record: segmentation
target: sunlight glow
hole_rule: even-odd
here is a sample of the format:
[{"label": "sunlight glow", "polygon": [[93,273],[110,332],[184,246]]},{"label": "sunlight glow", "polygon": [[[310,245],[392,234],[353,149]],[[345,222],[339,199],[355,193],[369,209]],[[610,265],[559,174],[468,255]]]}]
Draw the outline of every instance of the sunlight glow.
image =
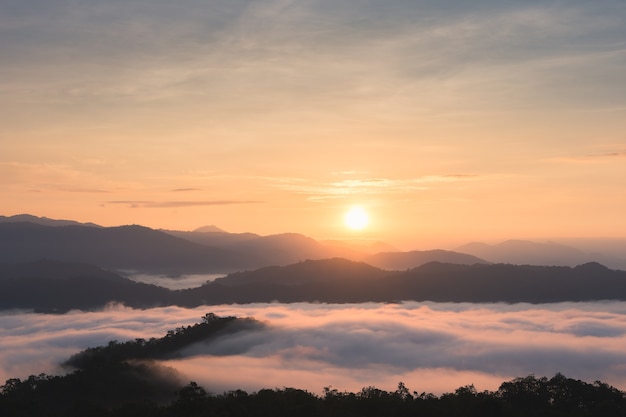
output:
[{"label": "sunlight glow", "polygon": [[369,221],[369,216],[363,208],[359,207],[353,207],[346,213],[345,218],[345,224],[350,228],[354,230],[360,230],[364,228],[368,225]]}]

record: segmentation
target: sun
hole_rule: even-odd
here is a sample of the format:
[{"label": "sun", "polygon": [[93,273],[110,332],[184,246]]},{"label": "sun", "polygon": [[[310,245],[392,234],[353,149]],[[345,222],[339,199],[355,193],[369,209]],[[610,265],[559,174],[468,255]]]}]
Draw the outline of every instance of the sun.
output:
[{"label": "sun", "polygon": [[369,221],[369,217],[367,213],[363,208],[359,207],[353,207],[346,213],[345,218],[345,224],[350,228],[354,230],[359,230],[364,229],[368,225]]}]

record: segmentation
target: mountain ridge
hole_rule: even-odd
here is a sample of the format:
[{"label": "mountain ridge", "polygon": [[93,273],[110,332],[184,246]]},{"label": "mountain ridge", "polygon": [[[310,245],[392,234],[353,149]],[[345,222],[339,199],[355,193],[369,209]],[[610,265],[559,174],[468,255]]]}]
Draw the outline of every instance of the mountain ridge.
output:
[{"label": "mountain ridge", "polygon": [[[361,242],[319,241],[298,233],[285,233],[263,236],[252,233],[227,233],[214,226],[191,232],[152,229],[141,225],[129,225],[109,227],[78,223],[71,220],[55,220],[26,215],[0,217],[0,261],[35,261],[39,259],[51,259],[90,263],[105,268],[169,276],[192,274],[218,274],[257,269],[266,266],[284,266],[308,259],[324,259],[338,257],[365,262],[384,269],[401,271],[414,268],[432,261],[463,264],[486,263],[501,263],[574,266],[583,263],[595,261],[616,269],[626,269],[626,253],[623,259],[619,258],[620,251],[613,251],[611,256],[588,253],[569,246],[552,242],[541,243],[511,239],[495,246],[473,242],[453,251],[439,249],[404,251],[385,250],[390,247],[382,242]],[[371,252],[380,249],[384,251]]]},{"label": "mountain ridge", "polygon": [[[90,263],[104,268],[160,274],[171,276],[199,273],[227,273],[275,265],[287,265],[308,259],[321,259],[337,257],[361,260],[367,257],[366,253],[344,247],[330,246],[298,233],[287,233],[265,236],[248,233],[235,234],[224,232],[190,232],[158,230],[139,225],[129,225],[109,227],[93,227],[75,223],[62,221],[53,225],[30,222],[7,221],[0,223],[0,262],[18,261],[23,262],[44,259]],[[418,266],[422,263],[434,260],[452,261],[450,257],[445,259],[440,254],[434,258],[413,256],[402,264],[402,268]],[[379,255],[380,260],[392,255]],[[396,255],[408,259],[412,255]],[[25,219],[19,217],[12,220]]]},{"label": "mountain ridge", "polygon": [[197,288],[174,290],[136,282],[90,265],[53,261],[40,261],[36,263],[0,263],[0,310],[13,309],[32,309],[36,311],[62,313],[72,309],[91,310],[104,308],[108,303],[119,303],[136,308],[174,305],[193,308],[205,305],[286,302],[348,303],[419,301],[445,302],[514,303],[546,303],[572,301],[626,300],[626,271],[612,270],[596,263],[583,264],[576,267],[554,266],[524,266],[508,264],[484,264],[464,265],[433,262],[405,271],[386,271],[361,262],[336,258],[321,260],[309,260],[286,266],[267,267],[252,271],[233,273]]},{"label": "mountain ridge", "polygon": [[626,245],[620,256],[610,253],[606,254],[584,251],[575,247],[553,241],[539,242],[517,239],[510,239],[496,244],[489,244],[481,242],[471,242],[456,248],[455,250],[464,253],[479,257],[493,263],[509,263],[518,264],[575,266],[579,264],[590,262],[598,262],[616,269],[626,269]]}]

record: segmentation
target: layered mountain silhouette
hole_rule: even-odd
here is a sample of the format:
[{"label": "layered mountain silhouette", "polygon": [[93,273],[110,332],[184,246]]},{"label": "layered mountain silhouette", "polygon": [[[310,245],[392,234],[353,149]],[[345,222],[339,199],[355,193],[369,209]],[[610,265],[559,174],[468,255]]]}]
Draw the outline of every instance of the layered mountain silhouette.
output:
[{"label": "layered mountain silhouette", "polygon": [[481,264],[490,263],[480,258],[463,253],[441,250],[429,250],[427,251],[391,252],[383,252],[365,257],[363,261],[369,264],[383,269],[392,270],[404,270],[413,268],[430,262],[434,262],[471,265],[476,263]]},{"label": "layered mountain silhouette", "polygon": [[0,309],[31,309],[37,312],[63,313],[73,309],[90,310],[104,307],[108,304],[116,302],[139,308],[154,306],[175,304],[172,293],[164,288],[135,282],[116,274],[91,265],[56,261],[40,261],[29,263],[0,263]]},{"label": "layered mountain silhouette", "polygon": [[21,215],[9,216],[0,216],[0,223],[11,223],[26,222],[38,224],[46,226],[66,226],[77,225],[95,227],[102,227],[98,225],[93,223],[82,223],[72,220],[62,220],[52,219],[45,217],[39,217],[27,214],[19,214]]},{"label": "layered mountain silhouette", "polygon": [[[288,265],[302,260],[341,257],[360,261],[370,256],[351,245],[341,245],[337,242],[322,243],[298,233],[288,233],[266,236],[249,233],[227,233],[212,225],[189,232],[152,229],[138,225],[106,227],[63,220],[55,220],[27,215],[0,218],[0,262],[30,262],[44,259],[92,264],[108,269],[154,273],[174,276],[197,273],[225,273],[258,268],[273,265]],[[386,269],[407,269],[432,261],[472,263],[485,261],[470,256],[446,251],[425,251],[401,253],[385,252],[371,258],[367,261]],[[375,247],[389,247],[379,243]]]},{"label": "layered mountain silhouette", "polygon": [[[22,215],[0,218],[0,309],[25,308],[41,311],[66,311],[70,309],[96,309],[114,301],[138,308],[169,305],[194,306],[209,304],[262,302],[392,302],[401,300],[472,302],[542,302],[626,299],[626,272],[610,269],[588,258],[584,252],[562,245],[512,241],[500,245],[470,244],[461,249],[483,256],[443,250],[375,253],[369,254],[345,247],[338,248],[295,233],[265,236],[248,233],[227,233],[212,225],[193,232],[155,230],[139,225],[108,227]],[[224,273],[229,275],[197,288],[175,291],[152,285],[137,283],[124,277],[129,271],[174,275],[197,273]],[[565,259],[571,266],[561,266]],[[541,262],[548,266],[531,266]]]},{"label": "layered mountain silhouette", "polygon": [[[494,263],[510,263],[514,264],[574,266],[588,262],[598,262],[616,269],[626,269],[626,241],[615,240],[610,251],[605,249],[606,253],[584,251],[574,247],[554,242],[535,242],[524,240],[508,240],[494,245],[478,242],[469,243],[456,249],[460,252],[473,255]],[[590,248],[595,247],[591,239],[586,242]],[[621,245],[621,251],[614,250]],[[601,239],[595,246],[600,246]]]},{"label": "layered mountain silhouette", "polygon": [[205,246],[158,231],[137,225],[103,228],[80,226],[47,226],[31,223],[0,223],[0,262],[21,262],[45,259],[88,263],[111,269],[152,271],[173,274],[188,272],[212,271],[219,272],[230,271],[246,264],[233,252],[226,249]]},{"label": "layered mountain silhouette", "polygon": [[197,288],[182,290],[170,290],[152,285],[137,283],[116,274],[88,265],[55,261],[15,264],[0,264],[0,309],[31,309],[44,312],[64,312],[74,309],[90,310],[102,308],[109,303],[120,303],[137,308],[173,305],[189,307],[235,303],[274,302],[310,302],[343,303],[415,301],[456,302],[518,302],[541,303],[571,301],[626,300],[626,271],[611,270],[597,263],[590,263],[574,267],[521,266],[506,264],[485,264],[463,265],[432,262],[407,271],[386,271],[364,263],[338,259],[311,260],[280,267],[267,267],[252,271],[234,273]]},{"label": "layered mountain silhouette", "polygon": [[248,265],[253,265],[257,267],[272,265],[285,265],[305,259],[320,259],[338,256],[358,258],[363,255],[355,251],[343,248],[337,248],[322,244],[313,239],[297,233],[288,233],[265,236],[249,233],[205,232],[196,232],[164,231],[168,234],[200,244],[227,249],[239,254],[240,259],[245,259]]}]

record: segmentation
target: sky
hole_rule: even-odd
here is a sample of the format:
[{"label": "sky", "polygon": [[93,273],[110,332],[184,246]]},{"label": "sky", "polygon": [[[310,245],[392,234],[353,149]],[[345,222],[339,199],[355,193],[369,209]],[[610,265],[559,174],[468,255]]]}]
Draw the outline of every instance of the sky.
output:
[{"label": "sky", "polygon": [[[105,225],[140,224],[155,228],[190,230],[212,223],[229,232],[281,233],[299,232],[317,239],[379,239],[405,249],[432,249],[479,240],[492,241],[514,238],[626,237],[626,31],[626,4],[623,0],[557,1],[311,0],[130,0],[0,0],[0,215],[29,214]],[[369,225],[360,231],[349,230],[342,216],[352,206],[360,206],[369,214]]]},{"label": "sky", "polygon": [[[225,335],[208,344],[197,344],[182,350],[180,359],[166,361],[161,364],[179,372],[181,382],[195,381],[216,395],[228,390],[242,389],[252,392],[265,388],[293,387],[321,394],[324,387],[353,392],[369,386],[393,392],[401,381],[412,391],[441,394],[472,383],[478,391],[496,390],[502,382],[530,375],[551,377],[558,373],[590,383],[598,380],[626,390],[626,307],[620,302],[541,304],[469,304],[405,302],[401,304],[258,304],[211,306],[209,311],[222,316],[253,317],[265,323],[264,328]],[[15,377],[23,379],[31,375],[64,373],[57,365],[84,348],[105,345],[111,340],[125,341],[137,338],[163,337],[168,330],[196,323],[208,312],[206,307],[191,309],[176,307],[135,310],[121,306],[111,306],[104,311],[84,312],[75,311],[62,315],[46,315],[24,312],[0,313],[0,381]]]}]

